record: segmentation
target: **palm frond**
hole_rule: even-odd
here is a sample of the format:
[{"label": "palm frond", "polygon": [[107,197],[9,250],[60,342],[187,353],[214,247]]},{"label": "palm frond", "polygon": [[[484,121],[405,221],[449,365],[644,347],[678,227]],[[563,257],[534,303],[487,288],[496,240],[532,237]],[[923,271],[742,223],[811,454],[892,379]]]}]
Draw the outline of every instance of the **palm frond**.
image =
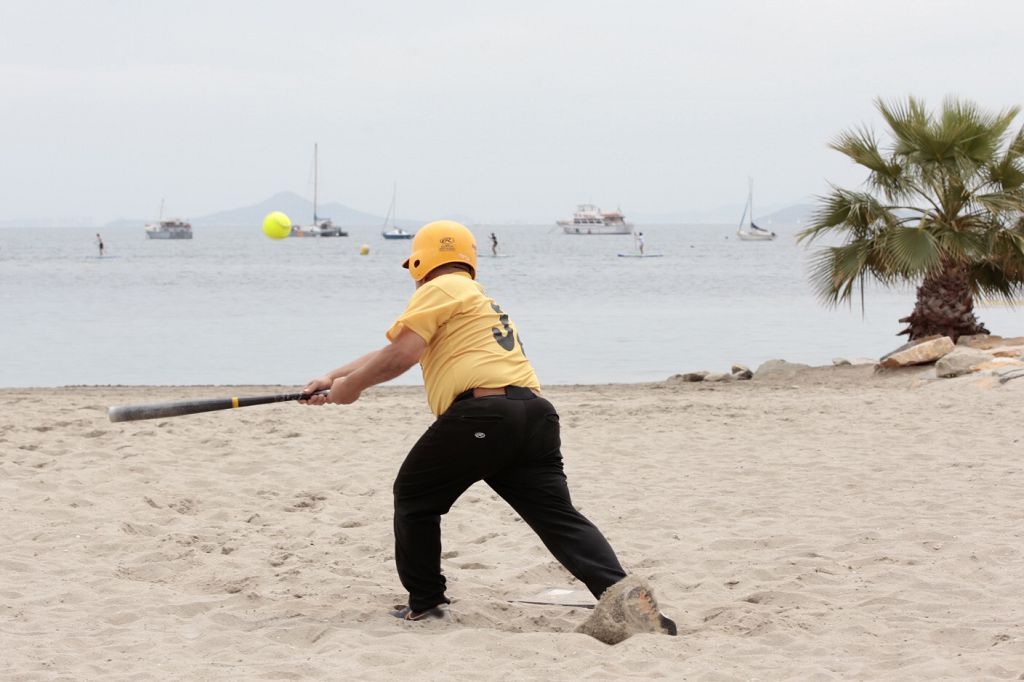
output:
[{"label": "palm frond", "polygon": [[1004,141],[1005,135],[1013,121],[1019,113],[1019,107],[1010,107],[996,113],[989,113],[980,109],[977,104],[954,97],[948,97],[944,100],[942,113],[937,130],[937,136],[954,143],[956,154],[960,160],[976,166],[990,160]]},{"label": "palm frond", "polygon": [[1010,141],[1003,155],[997,155],[987,167],[985,180],[1003,190],[1012,190],[1024,187],[1024,126]]},{"label": "palm frond", "polygon": [[960,219],[954,224],[942,223],[935,223],[928,226],[928,231],[935,241],[940,252],[946,259],[966,263],[977,261],[986,250],[989,238],[978,219],[965,217]]},{"label": "palm frond", "polygon": [[1020,279],[1024,278],[1024,233],[1016,229],[995,229],[990,232],[986,249],[981,260],[1001,269],[1011,278]]},{"label": "palm frond", "polygon": [[905,279],[913,279],[935,268],[940,264],[942,255],[940,244],[930,231],[922,227],[910,227],[894,226],[887,229],[878,236],[878,255],[880,262],[884,263],[884,270]]},{"label": "palm frond", "polygon": [[1024,126],[1022,126],[1014,137],[1010,141],[1007,148],[1007,156],[1011,155],[1015,158],[1021,158],[1024,154]]},{"label": "palm frond", "polygon": [[876,107],[886,121],[894,137],[893,153],[898,156],[905,156],[910,154],[919,147],[920,143],[919,137],[922,130],[927,128],[930,123],[930,116],[922,102],[913,97],[909,97],[905,102],[897,101],[888,103],[880,98],[876,99]]},{"label": "palm frond", "polygon": [[846,245],[821,249],[811,260],[810,279],[820,301],[827,306],[834,306],[851,299],[857,284],[870,273],[867,266],[873,244],[871,240],[860,240]]},{"label": "palm frond", "polygon": [[856,163],[870,170],[869,185],[891,197],[901,196],[904,191],[901,186],[904,181],[904,166],[895,158],[887,158],[880,149],[873,132],[865,127],[842,132],[830,143],[830,147],[846,155]]},{"label": "palm frond", "polygon": [[1019,275],[1013,275],[996,263],[986,261],[974,265],[970,270],[969,274],[973,296],[980,297],[998,299],[1008,304],[1012,305],[1024,291],[1024,284]]},{"label": "palm frond", "polygon": [[813,213],[810,226],[797,234],[797,241],[811,241],[830,232],[849,232],[849,239],[861,239],[867,237],[880,226],[900,221],[896,214],[870,194],[861,192],[854,192],[833,186],[832,194],[819,198],[819,208]]},{"label": "palm frond", "polygon": [[895,139],[894,156],[907,158],[912,164],[922,166],[935,165],[958,169],[959,174],[969,173],[990,159],[1003,141],[1006,132],[1019,112],[1018,107],[1011,107],[995,114],[989,114],[981,110],[975,103],[951,97],[945,99],[939,116],[935,117],[926,110],[922,102],[910,96],[906,102],[886,103],[877,99],[876,104],[889,125]]},{"label": "palm frond", "polygon": [[977,194],[973,196],[973,200],[984,213],[999,215],[1019,214],[1024,212],[1024,192],[1003,191],[985,194]]},{"label": "palm frond", "polygon": [[878,143],[872,131],[864,126],[851,130],[842,132],[828,145],[833,149],[847,155],[855,162],[872,170],[884,169],[887,164],[887,160],[883,156],[879,149]]}]

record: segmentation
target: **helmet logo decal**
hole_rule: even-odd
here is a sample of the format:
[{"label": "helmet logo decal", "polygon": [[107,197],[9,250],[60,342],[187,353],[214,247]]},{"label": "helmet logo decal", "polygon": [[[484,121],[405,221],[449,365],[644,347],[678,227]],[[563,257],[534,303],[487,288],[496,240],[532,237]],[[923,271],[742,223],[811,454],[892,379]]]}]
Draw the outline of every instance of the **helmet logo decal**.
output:
[{"label": "helmet logo decal", "polygon": [[444,237],[439,240],[439,251],[444,252],[453,252],[456,250],[454,238],[450,237]]}]

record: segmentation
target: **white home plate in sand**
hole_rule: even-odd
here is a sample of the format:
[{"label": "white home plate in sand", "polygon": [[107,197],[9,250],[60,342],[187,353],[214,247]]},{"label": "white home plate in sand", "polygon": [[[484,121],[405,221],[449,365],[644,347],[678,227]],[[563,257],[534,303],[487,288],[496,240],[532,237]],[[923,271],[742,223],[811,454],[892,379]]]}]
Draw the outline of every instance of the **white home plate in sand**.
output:
[{"label": "white home plate in sand", "polygon": [[594,608],[595,600],[587,589],[578,589],[566,586],[567,587],[548,587],[528,598],[511,600],[518,603],[590,608]]}]

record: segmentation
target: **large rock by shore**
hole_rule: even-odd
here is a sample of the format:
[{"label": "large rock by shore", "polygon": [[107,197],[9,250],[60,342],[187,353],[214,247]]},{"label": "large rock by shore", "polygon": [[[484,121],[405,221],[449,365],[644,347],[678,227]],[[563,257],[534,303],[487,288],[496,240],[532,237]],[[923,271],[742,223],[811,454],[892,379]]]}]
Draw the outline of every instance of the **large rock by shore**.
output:
[{"label": "large rock by shore", "polygon": [[934,363],[935,376],[939,378],[952,378],[972,373],[998,375],[1005,382],[1006,370],[1024,366],[1024,340],[1020,337],[1005,339],[1001,337],[988,335],[975,335],[959,339],[955,345],[949,337],[937,337],[921,340],[904,345],[881,359],[878,366],[880,371],[930,364]]},{"label": "large rock by shore", "polygon": [[891,368],[933,363],[952,351],[956,346],[949,337],[937,337],[905,345],[881,358],[879,366],[883,368]]},{"label": "large rock by shore", "polygon": [[937,360],[935,367],[937,377],[954,377],[974,371],[978,367],[994,358],[991,354],[979,349],[968,346],[956,346],[953,350]]},{"label": "large rock by shore", "polygon": [[805,364],[788,362],[781,359],[774,359],[763,362],[753,374],[753,380],[789,380],[802,371],[810,368],[810,366]]}]

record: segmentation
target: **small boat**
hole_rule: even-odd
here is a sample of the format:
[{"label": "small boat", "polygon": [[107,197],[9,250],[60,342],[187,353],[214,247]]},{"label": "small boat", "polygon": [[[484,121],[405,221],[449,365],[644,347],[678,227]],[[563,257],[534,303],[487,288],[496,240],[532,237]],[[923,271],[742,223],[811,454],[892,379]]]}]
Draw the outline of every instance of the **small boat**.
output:
[{"label": "small boat", "polygon": [[341,237],[348,236],[347,232],[340,226],[334,224],[330,218],[322,218],[317,215],[318,195],[318,145],[314,144],[314,186],[313,209],[313,224],[305,228],[298,226],[293,226],[291,236],[296,237]]},{"label": "small boat", "polygon": [[414,235],[411,233],[401,228],[396,227],[382,232],[382,236],[386,239],[394,240],[403,239],[412,239]]},{"label": "small boat", "polygon": [[[773,232],[757,226],[753,221],[752,190],[752,179],[748,179],[748,198],[737,231],[737,235],[741,241],[771,241],[775,239],[777,235]],[[745,227],[744,222],[748,220],[749,215],[749,221]]]},{"label": "small boat", "polygon": [[[396,216],[396,183],[393,187],[393,192],[392,201],[385,219],[382,231],[382,235],[384,239],[394,240],[411,239],[415,236],[411,233],[399,227],[395,224]],[[390,220],[390,227],[387,226]]]},{"label": "small boat", "polygon": [[162,219],[164,203],[162,199],[158,221],[146,224],[144,229],[148,239],[193,239],[191,223],[178,219]]},{"label": "small boat", "polygon": [[610,212],[603,212],[593,204],[580,204],[570,220],[558,220],[557,225],[562,226],[565,234],[592,235],[619,235],[632,233],[633,225],[625,221],[624,215],[618,210]]},{"label": "small boat", "polygon": [[334,237],[341,237],[348,236],[348,232],[332,222],[330,218],[319,219],[314,215],[314,224],[304,230],[305,236]]}]

